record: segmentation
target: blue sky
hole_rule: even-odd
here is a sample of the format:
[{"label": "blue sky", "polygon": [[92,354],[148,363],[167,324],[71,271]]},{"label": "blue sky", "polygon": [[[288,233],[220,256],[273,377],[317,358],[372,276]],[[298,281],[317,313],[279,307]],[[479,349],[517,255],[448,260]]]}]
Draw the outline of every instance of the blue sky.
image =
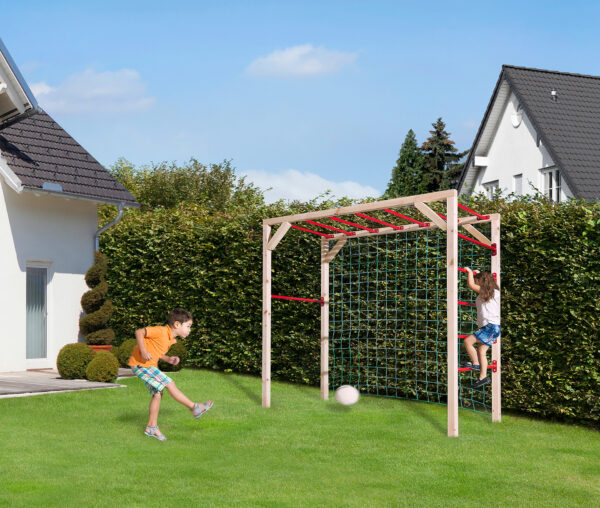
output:
[{"label": "blue sky", "polygon": [[151,162],[197,160],[208,163],[231,159],[238,172],[263,188],[273,187],[267,198],[309,199],[330,188],[336,196],[361,197],[383,193],[407,130],[413,128],[420,143],[426,138],[432,122],[441,116],[460,151],[470,147],[503,64],[509,64],[600,76],[598,23],[600,2],[507,2],[299,1],[118,1],[88,2],[31,0],[3,5],[4,22],[0,35],[43,108],[106,167],[122,156],[139,165]]}]

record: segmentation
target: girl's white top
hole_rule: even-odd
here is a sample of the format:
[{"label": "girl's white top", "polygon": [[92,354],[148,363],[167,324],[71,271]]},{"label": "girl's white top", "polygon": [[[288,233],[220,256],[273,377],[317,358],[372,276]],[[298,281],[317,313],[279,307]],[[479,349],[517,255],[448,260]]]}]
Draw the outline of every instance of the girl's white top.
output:
[{"label": "girl's white top", "polygon": [[477,323],[479,329],[489,324],[493,324],[500,325],[500,291],[495,288],[493,297],[485,303],[480,295],[476,298],[477,318]]}]

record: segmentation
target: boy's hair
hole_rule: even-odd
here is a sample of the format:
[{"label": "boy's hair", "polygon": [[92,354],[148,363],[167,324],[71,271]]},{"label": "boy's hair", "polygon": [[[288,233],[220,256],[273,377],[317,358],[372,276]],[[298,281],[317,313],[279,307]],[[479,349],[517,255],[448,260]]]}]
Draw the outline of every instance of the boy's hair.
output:
[{"label": "boy's hair", "polygon": [[474,275],[474,281],[480,286],[480,290],[479,294],[485,303],[494,297],[494,290],[499,289],[497,284],[491,273],[483,271]]},{"label": "boy's hair", "polygon": [[184,323],[185,322],[193,319],[192,314],[188,311],[182,308],[175,308],[170,312],[168,320],[168,324],[171,326],[176,322]]}]

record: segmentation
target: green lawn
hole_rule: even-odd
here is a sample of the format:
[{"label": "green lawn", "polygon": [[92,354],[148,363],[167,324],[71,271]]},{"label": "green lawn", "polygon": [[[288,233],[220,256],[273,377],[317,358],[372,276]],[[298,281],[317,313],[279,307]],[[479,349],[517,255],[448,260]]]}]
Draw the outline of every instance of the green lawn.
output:
[{"label": "green lawn", "polygon": [[114,507],[231,506],[508,506],[600,506],[600,434],[592,430],[508,416],[494,425],[488,415],[460,410],[460,438],[446,438],[446,406],[368,397],[349,408],[319,400],[318,389],[274,382],[271,409],[260,407],[260,378],[188,370],[173,375],[179,387],[194,400],[215,399],[214,409],[198,420],[165,394],[158,423],[169,440],[165,443],[143,436],[149,395],[136,377],[122,381],[128,388],[79,392],[0,400],[1,443],[0,458],[0,506]]}]

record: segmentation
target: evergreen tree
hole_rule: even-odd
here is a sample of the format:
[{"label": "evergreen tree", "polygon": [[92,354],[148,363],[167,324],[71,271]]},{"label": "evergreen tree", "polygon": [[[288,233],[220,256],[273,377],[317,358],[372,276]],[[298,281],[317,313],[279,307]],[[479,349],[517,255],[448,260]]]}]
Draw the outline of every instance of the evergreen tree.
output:
[{"label": "evergreen tree", "polygon": [[392,170],[392,175],[387,188],[383,196],[384,199],[389,199],[397,197],[413,195],[426,192],[423,179],[423,157],[414,132],[411,128],[407,134],[400,150],[396,164]]},{"label": "evergreen tree", "polygon": [[432,124],[433,128],[430,132],[430,136],[423,144],[421,148],[424,158],[425,184],[428,192],[455,188],[459,180],[463,165],[459,162],[468,151],[459,153],[455,147],[453,141],[449,139],[450,134],[445,130],[446,126],[441,117],[436,122]]}]

